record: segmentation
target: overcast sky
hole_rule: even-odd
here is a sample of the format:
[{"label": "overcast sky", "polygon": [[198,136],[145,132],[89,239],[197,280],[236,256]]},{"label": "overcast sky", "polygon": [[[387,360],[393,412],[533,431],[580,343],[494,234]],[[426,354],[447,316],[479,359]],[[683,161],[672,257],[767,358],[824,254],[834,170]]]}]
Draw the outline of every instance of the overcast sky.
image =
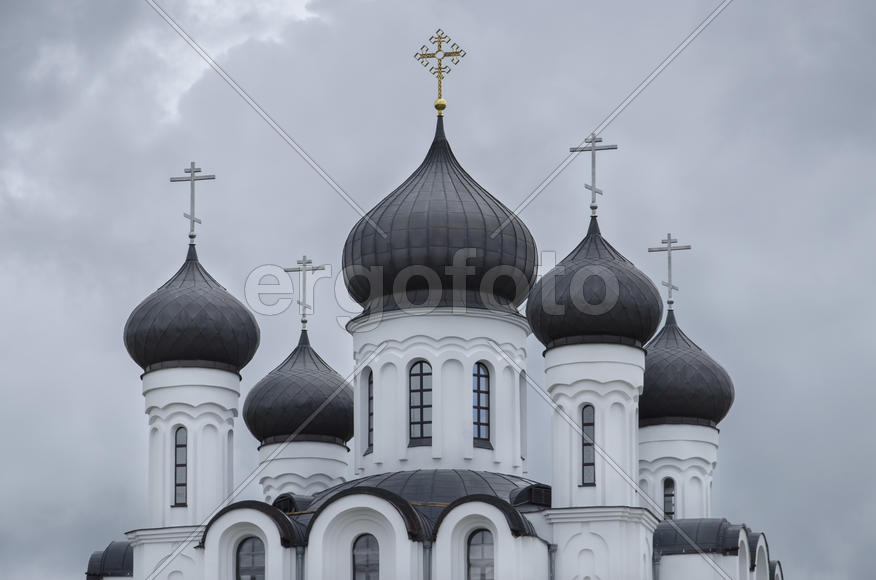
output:
[{"label": "overcast sky", "polygon": [[[303,252],[336,267],[356,213],[143,2],[44,0],[0,6],[0,359],[5,374],[0,429],[0,560],[5,578],[80,578],[90,553],[145,523],[146,420],[137,367],[125,353],[121,331],[131,309],[177,270],[187,247],[187,187],[167,182],[193,160],[219,178],[201,186],[199,255],[209,271],[241,299],[247,274],[261,264],[291,265]],[[721,444],[712,512],[767,533],[772,556],[782,560],[788,579],[870,577],[876,508],[872,451],[874,287],[873,249],[876,244],[874,73],[876,4],[866,1],[736,0],[602,135],[621,148],[601,157],[601,224],[605,237],[656,281],[664,278],[665,256],[646,253],[669,231],[695,248],[675,259],[678,320],[687,333],[728,369],[736,385],[736,403],[721,427]],[[513,207],[713,8],[715,0],[530,2],[292,1],[164,0],[162,5],[363,207],[370,208],[413,171],[427,150],[434,128],[434,80],[411,56],[439,25],[469,53],[446,80],[447,134],[460,161],[483,186]],[[521,213],[543,251],[567,254],[586,232],[588,161],[581,157]],[[352,370],[351,339],[335,319],[344,314],[330,283],[319,283],[312,340],[324,357],[343,374]],[[288,353],[297,338],[297,316],[258,316],[263,344],[243,375],[243,394]],[[236,480],[256,465],[256,443],[238,420]],[[530,372],[542,384],[540,344],[530,338]],[[530,476],[548,482],[549,464],[532,462]],[[533,396],[533,421],[547,421],[547,407]]]}]

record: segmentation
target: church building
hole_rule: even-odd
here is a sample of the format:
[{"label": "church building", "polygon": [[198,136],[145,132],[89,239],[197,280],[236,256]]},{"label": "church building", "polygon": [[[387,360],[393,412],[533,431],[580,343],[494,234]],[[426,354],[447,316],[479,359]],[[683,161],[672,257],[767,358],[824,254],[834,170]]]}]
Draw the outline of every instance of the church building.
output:
[{"label": "church building", "polygon": [[[260,333],[254,314],[207,272],[195,248],[194,208],[186,257],[178,272],[134,309],[123,330],[126,350],[139,366],[146,414],[148,517],[88,560],[86,579],[200,580],[782,580],[782,567],[770,552],[765,535],[711,513],[712,488],[719,447],[719,423],[731,409],[735,390],[729,374],[684,332],[673,308],[670,268],[668,311],[655,284],[609,242],[598,224],[594,168],[592,214],[577,246],[553,269],[537,280],[537,242],[519,217],[472,178],[452,152],[444,127],[445,102],[439,91],[435,136],[420,167],[354,225],[341,251],[345,288],[363,311],[347,324],[355,369],[344,378],[322,359],[303,322],[299,342],[287,357],[258,382],[243,381],[241,373],[259,349]],[[260,500],[237,500],[232,441],[242,423],[258,441]],[[531,332],[543,346],[545,389],[541,392],[526,372],[527,338]],[[550,427],[533,438],[526,411],[539,390],[552,408]],[[438,80],[443,79],[442,59],[460,59],[465,53],[438,31],[435,51],[418,56],[437,59]],[[528,478],[527,456],[548,452],[552,467],[549,483]],[[580,151],[607,149],[594,134]],[[668,234],[661,251],[685,250]],[[192,164],[185,179],[194,187],[200,170]],[[315,268],[301,260],[302,276]]]}]

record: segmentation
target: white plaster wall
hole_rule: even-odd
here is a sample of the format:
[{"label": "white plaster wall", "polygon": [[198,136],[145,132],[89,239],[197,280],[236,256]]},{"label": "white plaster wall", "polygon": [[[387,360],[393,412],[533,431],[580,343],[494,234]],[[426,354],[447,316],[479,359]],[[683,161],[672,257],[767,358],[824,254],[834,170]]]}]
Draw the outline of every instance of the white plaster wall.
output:
[{"label": "white plaster wall", "polygon": [[[636,506],[638,479],[638,399],[642,390],[644,367],[644,353],[642,349],[622,345],[584,344],[552,348],[545,353],[545,370],[549,394],[562,411],[553,413],[551,417],[553,462],[552,494],[554,507],[593,506]],[[582,486],[581,461],[581,409],[588,404],[593,405],[595,413],[595,444],[605,452],[606,457],[596,450],[596,486]]]},{"label": "white plaster wall", "polygon": [[[556,580],[652,580],[652,539],[658,520],[652,513],[642,508],[630,507],[583,507],[581,508],[551,509],[545,513],[545,520],[551,526],[552,542],[557,545],[556,562]],[[662,576],[660,580],[669,580]]]},{"label": "white plaster wall", "polygon": [[378,542],[380,573],[381,580],[421,580],[423,576],[423,555],[422,544],[410,540],[403,519],[392,505],[383,499],[364,494],[346,496],[330,504],[320,513],[312,524],[305,561],[306,579],[352,580],[352,547],[356,538],[365,533],[374,535]]},{"label": "white plaster wall", "polygon": [[[530,329],[523,316],[482,311],[455,312],[451,309],[437,309],[420,315],[402,312],[384,314],[378,322],[369,319],[355,321],[347,326],[354,339],[354,354],[357,364],[364,367],[354,380],[356,421],[355,474],[362,475],[413,469],[462,468],[513,474],[524,474],[523,425],[525,402],[521,400],[521,378],[526,358],[525,341]],[[433,400],[433,434],[431,447],[409,447],[408,412],[408,373],[412,363],[425,359],[432,366]],[[472,369],[477,362],[484,362],[491,371],[491,439],[493,450],[474,447],[472,431]],[[374,444],[371,452],[367,454],[367,372],[374,372]],[[494,344],[506,355],[499,354]]]},{"label": "white plaster wall", "polygon": [[295,580],[295,547],[286,548],[282,546],[280,536],[275,523],[266,515],[253,509],[242,509],[229,511],[213,522],[202,551],[204,555],[203,575],[198,577],[207,580],[235,580],[236,553],[241,542],[248,537],[257,537],[263,541],[265,548],[265,577],[274,580]]},{"label": "white plaster wall", "polygon": [[747,576],[738,578],[739,558],[736,556],[724,556],[717,554],[708,554],[702,555],[695,553],[677,555],[663,556],[660,560],[658,567],[659,580],[725,580],[729,578],[733,580],[747,580]]},{"label": "white plaster wall", "polygon": [[134,580],[178,580],[183,579],[206,580],[203,575],[203,551],[194,547],[199,543],[203,529],[201,526],[184,526],[171,528],[135,530],[126,534],[134,549]]},{"label": "white plaster wall", "polygon": [[[237,374],[215,369],[191,368],[172,368],[148,372],[142,377],[146,412],[149,420],[148,483],[148,527],[155,528],[204,524],[232,490],[233,472],[232,452],[234,419],[237,415],[240,379]],[[187,507],[174,507],[174,439],[176,429],[181,426],[187,429],[188,472]]]},{"label": "white plaster wall", "polygon": [[653,502],[645,502],[661,514],[663,507],[663,481],[668,477],[674,479],[676,486],[676,519],[711,517],[711,486],[717,462],[719,432],[716,428],[698,425],[650,425],[639,429],[639,466],[640,478],[646,482],[647,492]]},{"label": "white plaster wall", "polygon": [[267,503],[272,503],[280,494],[287,493],[302,495],[311,495],[343,482],[347,479],[348,473],[349,450],[345,447],[334,443],[293,440],[288,443],[278,443],[263,445],[259,448],[260,465],[262,469],[259,480]]},{"label": "white plaster wall", "polygon": [[460,505],[446,515],[441,524],[433,547],[432,564],[433,578],[444,580],[466,580],[467,541],[471,533],[479,529],[489,530],[493,534],[494,550],[494,577],[505,580],[542,580],[548,578],[548,547],[545,542],[537,538],[525,536],[515,538],[510,531],[505,516],[494,506],[480,502],[468,502]]}]

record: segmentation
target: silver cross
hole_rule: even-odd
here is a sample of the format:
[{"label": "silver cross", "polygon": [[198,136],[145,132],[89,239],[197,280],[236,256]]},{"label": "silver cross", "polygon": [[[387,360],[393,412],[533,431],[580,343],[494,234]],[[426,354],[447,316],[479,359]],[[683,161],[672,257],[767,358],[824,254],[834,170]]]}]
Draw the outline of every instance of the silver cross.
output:
[{"label": "silver cross", "polygon": [[591,184],[585,184],[585,188],[591,192],[591,205],[592,215],[596,216],[597,205],[596,200],[596,194],[603,195],[603,191],[596,186],[596,152],[604,150],[616,150],[618,145],[596,145],[602,142],[602,138],[598,137],[593,133],[584,140],[590,145],[583,147],[574,147],[570,148],[570,152],[576,153],[590,151],[591,153]]},{"label": "silver cross", "polygon": [[296,262],[299,266],[290,268],[284,268],[284,271],[291,273],[296,272],[300,274],[301,299],[297,301],[300,306],[302,329],[306,330],[308,310],[313,310],[313,307],[307,303],[307,273],[316,271],[325,270],[326,265],[315,266],[311,266],[312,260],[305,255],[301,259]]},{"label": "silver cross", "polygon": [[196,173],[200,173],[202,170],[196,166],[195,162],[192,161],[189,168],[185,168],[184,172],[190,175],[183,177],[171,177],[169,182],[190,182],[190,212],[182,214],[190,221],[190,231],[189,235],[190,241],[193,245],[196,236],[195,231],[195,223],[202,224],[201,220],[195,216],[195,181],[204,180],[214,180],[216,175],[206,175],[196,176]]},{"label": "silver cross", "polygon": [[673,290],[679,290],[678,286],[673,285],[672,278],[672,251],[689,250],[693,247],[690,245],[672,245],[679,241],[673,238],[671,233],[667,233],[667,238],[660,242],[667,247],[660,247],[648,248],[648,252],[667,252],[668,270],[668,281],[663,281],[662,285],[668,288],[668,298],[667,302],[669,310],[673,309],[674,302],[672,294]]}]

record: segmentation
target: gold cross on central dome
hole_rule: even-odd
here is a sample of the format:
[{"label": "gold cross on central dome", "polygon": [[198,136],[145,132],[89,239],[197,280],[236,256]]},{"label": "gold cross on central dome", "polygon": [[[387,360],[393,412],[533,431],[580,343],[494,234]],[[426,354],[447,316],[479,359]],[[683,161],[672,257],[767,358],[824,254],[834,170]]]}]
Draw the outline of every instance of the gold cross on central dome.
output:
[{"label": "gold cross on central dome", "polygon": [[[446,57],[453,65],[459,64],[461,58],[467,54],[439,28],[429,40],[436,48],[430,49],[426,44],[422,45],[420,51],[413,56],[425,67],[429,67],[429,71],[438,79],[438,97],[434,104],[439,116],[443,115],[443,111],[446,107],[446,102],[443,98],[442,91],[443,78],[451,71],[450,65],[443,62]],[[430,65],[430,59],[435,59],[437,63]],[[444,48],[449,43],[450,51]]]}]

